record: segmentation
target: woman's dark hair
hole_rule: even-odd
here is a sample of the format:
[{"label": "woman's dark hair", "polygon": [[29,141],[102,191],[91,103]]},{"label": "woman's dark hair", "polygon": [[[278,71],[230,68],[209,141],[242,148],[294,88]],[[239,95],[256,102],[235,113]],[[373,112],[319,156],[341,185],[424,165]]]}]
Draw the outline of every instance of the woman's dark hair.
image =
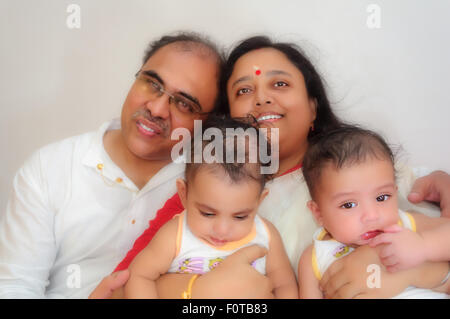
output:
[{"label": "woman's dark hair", "polygon": [[304,78],[308,96],[316,101],[317,105],[316,118],[314,122],[314,130],[309,132],[308,140],[314,136],[328,130],[339,127],[342,123],[334,113],[331,108],[321,77],[307,57],[297,45],[290,43],[273,42],[267,36],[255,36],[244,40],[233,49],[225,63],[220,82],[220,103],[219,112],[227,114],[230,112],[229,107],[229,102],[227,96],[227,83],[233,71],[235,64],[240,57],[252,51],[263,48],[273,48],[283,53],[287,58],[302,74]]},{"label": "woman's dark hair", "polygon": [[388,160],[394,167],[395,161],[395,157],[391,149],[383,137],[375,132],[361,128],[355,125],[347,125],[343,124],[340,128],[328,131],[316,136],[310,140],[309,146],[304,156],[302,169],[304,178],[313,199],[315,196],[316,188],[319,183],[323,168],[328,164],[337,169],[353,165],[362,163],[368,159]]}]

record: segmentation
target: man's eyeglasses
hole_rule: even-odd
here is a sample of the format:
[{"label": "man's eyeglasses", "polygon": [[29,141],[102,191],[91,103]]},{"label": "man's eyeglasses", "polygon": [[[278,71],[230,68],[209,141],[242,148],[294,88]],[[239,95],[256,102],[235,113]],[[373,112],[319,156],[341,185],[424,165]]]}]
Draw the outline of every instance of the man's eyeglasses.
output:
[{"label": "man's eyeglasses", "polygon": [[174,105],[179,112],[188,115],[194,116],[205,115],[210,113],[208,112],[202,112],[201,106],[197,102],[190,99],[178,93],[172,93],[168,92],[158,80],[142,71],[138,71],[135,76],[140,85],[140,89],[144,91],[154,98],[158,98],[165,94],[169,97],[169,104]]}]

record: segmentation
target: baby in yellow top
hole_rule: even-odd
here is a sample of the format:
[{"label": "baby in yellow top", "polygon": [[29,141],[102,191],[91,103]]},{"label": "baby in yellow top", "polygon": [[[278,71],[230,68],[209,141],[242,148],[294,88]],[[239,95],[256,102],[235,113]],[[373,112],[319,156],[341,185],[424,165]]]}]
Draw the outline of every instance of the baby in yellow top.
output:
[{"label": "baby in yellow top", "polygon": [[[448,262],[450,258],[450,224],[447,218],[431,218],[421,214],[398,211],[398,206],[393,153],[384,140],[376,133],[351,126],[345,126],[317,138],[311,143],[303,161],[303,173],[312,198],[307,204],[318,224],[322,226],[314,235],[313,242],[303,253],[298,266],[299,293],[301,298],[324,298],[319,286],[319,282],[328,267],[336,260],[350,253],[359,246],[368,245],[376,248],[382,264],[391,272],[404,270],[428,261],[444,261],[441,274],[425,274],[429,276],[438,276],[438,281],[428,280],[426,286],[421,288],[434,288],[440,292],[410,287],[406,289],[393,287],[394,294],[399,298],[446,298],[448,289]],[[360,274],[369,278],[370,273]],[[383,267],[375,264],[371,266]]]},{"label": "baby in yellow top", "polygon": [[[255,162],[251,160],[250,150],[258,150],[263,142],[269,147],[264,137],[256,134],[256,139],[246,137],[244,131],[254,129],[251,125],[228,118],[210,118],[203,126],[203,131],[213,127],[223,139],[223,156],[231,152],[233,163],[223,161],[194,163],[194,151],[201,152],[209,148],[207,141],[200,141],[199,145],[192,143],[190,157],[186,164],[185,179],[177,179],[177,190],[185,211],[168,222],[159,230],[148,246],[139,253],[130,266],[130,278],[125,287],[125,298],[158,298],[154,281],[167,272],[188,273],[200,275],[215,269],[228,256],[243,247],[256,244],[267,248],[267,255],[254,261],[252,266],[270,279],[273,287],[273,292],[276,298],[297,298],[298,294],[296,278],[285,251],[279,233],[271,223],[256,215],[258,207],[268,192],[264,185],[268,177],[260,172],[263,165],[258,155]],[[235,133],[240,130],[247,145],[243,146],[235,142]],[[191,289],[196,289],[193,278],[181,298],[190,298]],[[245,161],[236,162],[239,151],[244,153]],[[228,129],[234,129],[230,136]],[[222,153],[216,149],[216,155]]]}]

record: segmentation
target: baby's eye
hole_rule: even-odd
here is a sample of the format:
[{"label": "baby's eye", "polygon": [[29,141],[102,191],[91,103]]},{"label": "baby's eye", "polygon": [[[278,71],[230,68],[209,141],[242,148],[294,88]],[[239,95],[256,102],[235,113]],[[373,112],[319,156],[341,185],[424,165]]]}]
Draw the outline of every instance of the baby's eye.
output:
[{"label": "baby's eye", "polygon": [[247,219],[248,215],[243,215],[241,216],[235,216],[235,218],[239,220],[243,220]]},{"label": "baby's eye", "polygon": [[356,203],[352,202],[349,202],[345,203],[339,207],[346,209],[350,209],[356,207]]},{"label": "baby's eye", "polygon": [[216,215],[212,213],[210,213],[200,211],[200,214],[205,217],[212,217]]},{"label": "baby's eye", "polygon": [[375,199],[379,202],[387,201],[391,196],[392,195],[384,194],[379,196]]}]

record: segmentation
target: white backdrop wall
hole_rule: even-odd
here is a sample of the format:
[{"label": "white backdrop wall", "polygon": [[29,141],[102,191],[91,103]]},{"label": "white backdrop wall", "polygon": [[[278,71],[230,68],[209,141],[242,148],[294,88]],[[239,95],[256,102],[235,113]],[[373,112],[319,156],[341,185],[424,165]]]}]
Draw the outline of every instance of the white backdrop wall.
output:
[{"label": "white backdrop wall", "polygon": [[[351,0],[340,1],[332,0],[269,0],[188,0],[70,0],[0,0],[0,142],[1,154],[0,183],[0,209],[4,210],[15,172],[33,152],[46,144],[74,135],[97,129],[103,122],[120,115],[122,104],[140,66],[143,53],[149,41],[169,32],[180,30],[191,30],[207,34],[227,49],[249,35],[266,34],[276,39],[300,44],[318,67],[326,82],[333,105],[340,116],[381,132],[391,143],[403,146],[403,157],[413,166],[450,171],[449,125],[450,113],[450,93],[448,80],[450,73],[450,1],[392,0],[377,1]],[[80,7],[80,28],[69,28],[67,21],[74,11],[66,12],[71,3]],[[372,11],[372,3],[380,11]]]}]

